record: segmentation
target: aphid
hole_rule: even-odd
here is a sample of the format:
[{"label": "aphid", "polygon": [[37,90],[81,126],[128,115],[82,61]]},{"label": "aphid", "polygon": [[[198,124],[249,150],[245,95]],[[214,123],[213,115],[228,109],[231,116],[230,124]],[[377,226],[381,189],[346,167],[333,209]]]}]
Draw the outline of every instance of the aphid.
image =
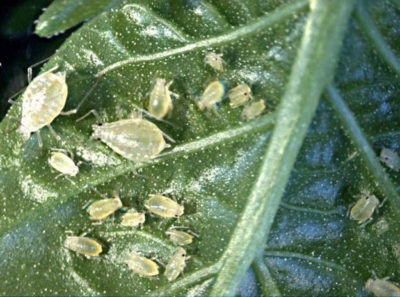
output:
[{"label": "aphid", "polygon": [[147,258],[139,256],[135,254],[130,254],[127,259],[126,263],[131,270],[135,273],[142,277],[147,277],[154,276],[159,274],[158,265],[153,261]]},{"label": "aphid", "polygon": [[78,166],[76,165],[72,159],[65,154],[61,152],[53,152],[48,160],[49,165],[56,170],[64,175],[75,176],[78,174],[79,170]]},{"label": "aphid", "polygon": [[373,214],[375,210],[379,205],[380,203],[376,196],[372,194],[366,193],[363,194],[363,195],[355,204],[351,209],[350,214],[350,218],[354,220],[358,221],[359,224],[362,224],[366,222],[371,219]]},{"label": "aphid", "polygon": [[218,71],[222,71],[223,69],[224,60],[222,58],[223,54],[218,54],[214,52],[208,52],[205,57],[205,63],[208,64],[214,69]]},{"label": "aphid", "polygon": [[153,158],[159,154],[164,148],[168,147],[163,137],[162,131],[153,123],[144,119],[135,118],[137,119],[125,119],[110,123],[106,123],[102,125],[93,125],[93,132],[92,137],[97,138],[106,144],[117,153],[127,159],[134,161],[142,161]]},{"label": "aphid", "polygon": [[175,228],[169,228],[165,233],[174,244],[179,246],[191,244],[194,236],[186,232],[174,229]]},{"label": "aphid", "polygon": [[230,105],[232,108],[236,108],[242,105],[243,105],[251,99],[252,99],[252,93],[250,87],[246,84],[241,84],[228,91],[228,96],[230,100]]},{"label": "aphid", "polygon": [[380,156],[379,158],[381,162],[383,162],[386,166],[395,171],[399,171],[400,169],[400,158],[398,154],[394,151],[386,148],[383,148],[381,151]]},{"label": "aphid", "polygon": [[200,110],[204,110],[205,108],[210,109],[208,108],[213,108],[215,104],[220,102],[223,98],[225,91],[225,86],[220,80],[216,80],[209,84],[206,88],[199,102],[198,103]]},{"label": "aphid", "polygon": [[265,104],[263,100],[259,100],[259,101],[251,103],[244,108],[242,114],[242,118],[245,120],[250,120],[260,115],[265,109]]},{"label": "aphid", "polygon": [[165,79],[158,78],[155,82],[154,86],[150,94],[148,109],[151,114],[156,118],[161,119],[165,117],[167,113],[171,111],[173,107],[171,96],[179,97],[179,95],[171,92],[169,88],[173,81],[167,83]]},{"label": "aphid", "polygon": [[66,82],[66,76],[65,72],[52,73],[57,67],[57,66],[38,76],[29,84],[22,97],[22,114],[20,126],[18,130],[23,136],[24,140],[28,140],[31,134],[39,130],[46,125],[53,131],[50,126],[50,124],[61,112],[65,105],[68,93],[68,88]]},{"label": "aphid", "polygon": [[186,265],[186,251],[182,247],[178,247],[173,255],[170,259],[165,269],[164,275],[167,277],[168,281],[172,281],[176,279],[183,271]]},{"label": "aphid", "polygon": [[144,201],[144,205],[150,212],[165,218],[180,217],[184,212],[184,206],[179,204],[175,201],[167,197],[160,195],[149,195],[149,199]]},{"label": "aphid", "polygon": [[84,255],[87,257],[94,257],[99,255],[102,251],[102,246],[95,240],[91,238],[80,236],[67,236],[66,240],[64,242],[64,247],[68,249]]},{"label": "aphid", "polygon": [[128,210],[122,217],[121,225],[124,226],[136,227],[139,226],[143,225],[145,221],[145,215],[146,214],[137,212],[136,210],[132,208],[133,209]]},{"label": "aphid", "polygon": [[87,212],[89,213],[91,221],[92,220],[103,220],[105,219],[114,213],[114,212],[122,207],[122,203],[119,197],[115,196],[114,198],[102,199],[97,201],[93,203],[87,208]]},{"label": "aphid", "polygon": [[400,297],[400,288],[394,284],[392,282],[388,281],[389,277],[386,277],[382,279],[375,278],[375,279],[371,278],[366,282],[365,287],[367,291],[372,292],[375,296],[382,297],[389,297],[387,296],[396,297]]}]

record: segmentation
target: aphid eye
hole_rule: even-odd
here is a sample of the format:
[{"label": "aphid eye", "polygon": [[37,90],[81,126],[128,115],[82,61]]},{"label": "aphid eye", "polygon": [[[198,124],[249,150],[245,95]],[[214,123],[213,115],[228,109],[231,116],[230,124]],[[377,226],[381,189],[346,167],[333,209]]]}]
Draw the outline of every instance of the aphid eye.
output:
[{"label": "aphid eye", "polygon": [[180,255],[183,257],[185,257],[187,255],[183,253],[183,254]]},{"label": "aphid eye", "polygon": [[97,126],[102,126],[104,124],[102,123],[98,123]]}]

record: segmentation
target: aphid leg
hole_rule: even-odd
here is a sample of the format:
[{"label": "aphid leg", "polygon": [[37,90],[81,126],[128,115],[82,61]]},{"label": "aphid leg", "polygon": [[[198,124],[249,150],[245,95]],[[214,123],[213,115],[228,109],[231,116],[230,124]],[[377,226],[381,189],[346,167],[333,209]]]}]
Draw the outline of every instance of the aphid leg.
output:
[{"label": "aphid leg", "polygon": [[384,207],[383,206],[386,202],[388,199],[386,196],[379,205],[378,208]]},{"label": "aphid leg", "polygon": [[18,102],[14,100],[11,100],[14,98],[18,96],[25,91],[26,88],[23,88],[23,89],[17,92],[10,97],[9,96],[8,103],[11,104],[17,104]]},{"label": "aphid leg", "polygon": [[81,209],[85,209],[95,200],[91,199],[81,207],[83,208]]},{"label": "aphid leg", "polygon": [[52,127],[51,125],[47,125],[47,126],[49,129],[49,130],[54,137],[59,141],[61,141],[61,138],[55,131]]},{"label": "aphid leg", "polygon": [[[93,85],[85,95],[83,99],[80,102],[74,109],[67,111],[61,112],[60,115],[64,115],[66,116],[76,114],[79,110],[80,108],[87,99],[91,94],[98,84],[99,83],[99,79],[97,79],[95,83]],[[78,118],[77,122],[79,120]]]},{"label": "aphid leg", "polygon": [[42,150],[43,146],[43,142],[40,132],[40,131],[39,129],[36,133],[37,136],[39,149]]},{"label": "aphid leg", "polygon": [[79,122],[88,117],[89,115],[93,114],[95,116],[98,123],[102,123],[102,120],[100,116],[97,112],[97,111],[93,109],[91,110],[81,117],[76,120],[76,122]]},{"label": "aphid leg", "polygon": [[[49,60],[49,59],[53,57],[53,55],[50,56],[33,64],[28,67],[27,72],[27,78],[29,84],[32,80],[32,69],[37,66],[44,63]],[[53,70],[55,70],[54,68]]]},{"label": "aphid leg", "polygon": [[361,223],[359,222],[361,228],[365,228],[367,225],[373,221],[373,218],[371,217],[369,218],[365,221]]},{"label": "aphid leg", "polygon": [[[165,123],[173,127],[174,128],[178,128],[177,126],[170,122],[162,119],[160,119],[156,117],[144,109],[141,108],[135,104],[132,103],[132,104],[140,113],[131,113],[130,118],[142,118],[142,114],[141,113],[143,113],[150,117],[151,118],[156,120],[157,121]],[[171,141],[174,142],[176,141]]]},{"label": "aphid leg", "polygon": [[[167,91],[168,89],[169,94],[175,97],[175,98],[179,98],[179,94],[177,94],[171,91],[169,91],[169,87],[173,84],[174,81],[172,80],[166,84],[165,87]],[[171,108],[172,110],[172,105]]]}]

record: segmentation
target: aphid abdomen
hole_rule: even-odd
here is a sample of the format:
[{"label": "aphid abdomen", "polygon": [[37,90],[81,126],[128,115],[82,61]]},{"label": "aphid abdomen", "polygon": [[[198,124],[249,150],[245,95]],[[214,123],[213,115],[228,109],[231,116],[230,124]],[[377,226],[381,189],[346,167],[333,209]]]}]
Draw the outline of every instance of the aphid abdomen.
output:
[{"label": "aphid abdomen", "polygon": [[95,240],[91,238],[79,236],[68,236],[64,242],[64,247],[68,249],[84,255],[87,256],[98,256],[102,251],[102,246]]},{"label": "aphid abdomen", "polygon": [[367,291],[372,292],[375,296],[380,297],[400,297],[400,288],[391,282],[386,279],[388,278],[380,279],[372,279],[372,278],[367,281],[365,287]]},{"label": "aphid abdomen", "polygon": [[206,88],[198,104],[200,110],[204,110],[206,108],[208,109],[214,107],[215,104],[220,102],[222,100],[225,93],[225,86],[221,81],[217,80],[209,84]]},{"label": "aphid abdomen", "polygon": [[63,174],[71,176],[75,176],[78,174],[79,170],[78,165],[77,167],[73,160],[63,153],[61,152],[53,152],[51,156],[48,161],[51,167]]},{"label": "aphid abdomen", "polygon": [[39,76],[32,81],[23,95],[22,100],[22,114],[20,130],[26,139],[29,138],[30,133],[35,132],[45,126],[50,124],[61,112],[65,105],[68,93],[68,89],[65,80],[65,74],[61,73],[54,74],[50,71]]},{"label": "aphid abdomen", "polygon": [[126,262],[129,268],[135,273],[142,277],[147,277],[154,276],[159,274],[158,265],[153,261],[147,258],[139,256],[135,254],[130,254]]},{"label": "aphid abdomen", "polygon": [[192,235],[186,232],[178,230],[172,228],[168,230],[167,229],[166,234],[172,242],[176,245],[187,245],[191,243],[192,243],[193,237]]},{"label": "aphid abdomen", "polygon": [[99,126],[93,126],[94,130],[92,137],[98,138],[117,153],[130,160],[137,161],[141,161],[152,158],[159,154],[167,145],[164,139],[161,131],[155,124],[143,119],[128,119],[106,124]]},{"label": "aphid abdomen", "polygon": [[168,88],[172,82],[168,83],[167,84],[165,79],[157,79],[155,84],[150,94],[149,104],[148,108],[150,113],[155,117],[159,119],[165,117],[170,110],[172,110],[173,106],[170,92]]},{"label": "aphid abdomen", "polygon": [[131,209],[126,213],[122,216],[122,218],[121,225],[124,226],[135,227],[143,225],[145,221],[145,215],[146,214],[137,212],[135,209]]},{"label": "aphid abdomen", "polygon": [[97,201],[93,203],[87,208],[87,212],[89,213],[91,221],[92,220],[103,220],[110,216],[111,215],[116,211],[122,207],[122,203],[118,196],[114,198],[106,199],[102,199]]},{"label": "aphid abdomen", "polygon": [[172,281],[176,279],[183,271],[186,265],[186,252],[183,248],[179,247],[178,247],[173,255],[170,259],[166,267],[164,274],[167,277],[168,281]]},{"label": "aphid abdomen", "polygon": [[252,98],[252,95],[250,87],[246,84],[240,84],[234,88],[230,90],[229,90],[228,94],[230,101],[230,105],[232,108],[236,108],[240,106],[245,104],[247,102]]},{"label": "aphid abdomen", "polygon": [[242,114],[242,118],[245,120],[250,120],[260,115],[265,109],[265,104],[263,100],[259,100],[259,101],[251,103],[251,104],[246,106],[243,110]]},{"label": "aphid abdomen", "polygon": [[180,217],[184,212],[184,206],[179,204],[175,201],[167,197],[160,195],[149,195],[150,197],[148,200],[144,201],[144,205],[150,212],[160,216],[163,217],[167,218]]}]

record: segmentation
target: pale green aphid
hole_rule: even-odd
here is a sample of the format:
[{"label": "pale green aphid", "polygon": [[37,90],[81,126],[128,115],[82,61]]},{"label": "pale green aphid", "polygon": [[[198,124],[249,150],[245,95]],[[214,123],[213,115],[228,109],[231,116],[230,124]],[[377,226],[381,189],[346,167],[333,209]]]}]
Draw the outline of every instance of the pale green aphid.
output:
[{"label": "pale green aphid", "polygon": [[241,84],[237,86],[228,91],[228,96],[230,100],[230,105],[232,108],[236,108],[245,104],[251,99],[253,98],[252,93],[250,87],[246,84]]},{"label": "pale green aphid", "polygon": [[223,69],[224,60],[222,58],[223,54],[218,54],[214,52],[208,52],[205,57],[205,63],[211,66],[211,67],[217,71],[222,71]]},{"label": "pale green aphid", "polygon": [[173,104],[172,102],[171,95],[174,95],[176,97],[180,97],[176,94],[171,92],[169,88],[173,82],[173,81],[168,82],[164,79],[157,78],[155,82],[154,86],[150,94],[148,109],[149,111],[155,118],[160,119],[164,118],[173,108]]},{"label": "pale green aphid", "polygon": [[66,81],[66,76],[65,72],[52,73],[57,67],[57,66],[38,76],[32,80],[25,91],[22,96],[22,114],[20,126],[18,130],[23,136],[24,140],[28,140],[32,132],[39,131],[42,127],[47,126],[53,131],[50,126],[51,122],[60,114],[65,105],[68,94],[68,89]]},{"label": "pale green aphid", "polygon": [[380,297],[389,297],[387,296],[396,297],[400,297],[400,288],[393,283],[389,281],[388,282],[389,277],[386,277],[382,279],[376,278],[375,279],[371,278],[366,282],[365,287],[367,291],[372,292],[375,296]]},{"label": "pale green aphid", "polygon": [[172,218],[174,217],[177,218],[184,214],[184,206],[179,204],[175,201],[167,197],[160,195],[149,195],[149,199],[144,201],[144,205],[150,212],[165,218]]},{"label": "pale green aphid", "polygon": [[128,210],[122,217],[121,225],[123,226],[134,227],[142,226],[145,222],[145,215],[146,214],[137,212],[136,210],[132,208],[133,209]]},{"label": "pale green aphid", "polygon": [[106,144],[117,153],[127,159],[140,162],[156,157],[164,148],[168,147],[163,137],[162,131],[153,123],[144,119],[137,118],[135,119],[125,119],[110,123],[106,123],[102,125],[94,125],[92,137],[97,138]]},{"label": "pale green aphid", "polygon": [[242,114],[242,118],[245,120],[250,120],[260,115],[265,109],[265,104],[263,100],[258,100],[260,101],[253,102],[245,107],[243,110]]},{"label": "pale green aphid", "polygon": [[214,108],[216,103],[218,103],[222,100],[225,93],[225,86],[221,81],[217,80],[212,82],[206,87],[206,88],[198,103],[199,109],[202,110],[206,109]]},{"label": "pale green aphid", "polygon": [[386,166],[395,171],[399,171],[400,169],[400,158],[398,154],[394,151],[390,149],[384,148],[381,151],[380,156],[379,158],[381,162],[383,162]]},{"label": "pale green aphid", "polygon": [[64,247],[68,249],[84,255],[87,257],[95,257],[99,255],[102,251],[102,246],[95,240],[91,238],[80,236],[67,236],[66,240],[64,242]]},{"label": "pale green aphid", "polygon": [[130,254],[126,260],[126,263],[131,270],[136,274],[137,274],[142,277],[147,277],[154,276],[159,274],[158,265],[153,261],[147,258],[134,254]]},{"label": "pale green aphid", "polygon": [[75,176],[78,174],[79,170],[78,166],[76,165],[72,159],[65,154],[61,152],[53,152],[48,160],[49,165],[56,170],[61,173],[65,175],[71,176]]},{"label": "pale green aphid", "polygon": [[170,259],[166,267],[164,274],[168,280],[168,281],[172,281],[176,279],[183,271],[186,265],[186,261],[187,257],[186,251],[182,248],[178,247],[173,255]]},{"label": "pale green aphid", "polygon": [[191,244],[194,236],[186,232],[172,228],[169,228],[165,233],[174,244],[180,246],[186,245]]},{"label": "pale green aphid", "polygon": [[350,214],[350,218],[354,220],[358,221],[359,224],[362,224],[366,222],[371,219],[374,212],[377,207],[379,206],[380,202],[375,195],[368,193],[363,193],[363,195],[355,204],[351,209]]},{"label": "pale green aphid", "polygon": [[91,221],[92,220],[103,220],[110,216],[111,215],[116,211],[121,208],[122,208],[122,203],[119,197],[115,196],[114,198],[101,199],[93,203],[87,208],[87,212],[89,213]]}]

